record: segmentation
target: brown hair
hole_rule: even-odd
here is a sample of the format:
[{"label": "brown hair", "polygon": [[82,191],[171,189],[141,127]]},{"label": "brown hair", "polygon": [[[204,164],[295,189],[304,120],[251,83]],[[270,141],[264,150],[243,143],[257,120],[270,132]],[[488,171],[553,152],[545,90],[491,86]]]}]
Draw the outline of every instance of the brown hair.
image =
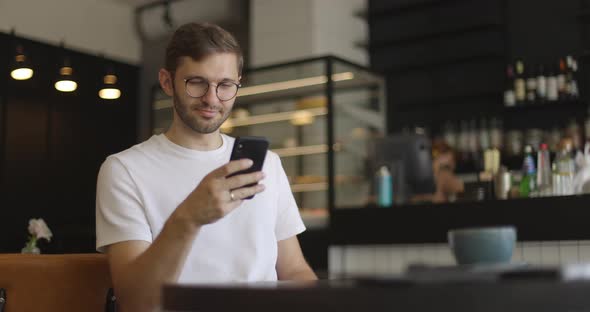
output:
[{"label": "brown hair", "polygon": [[209,23],[188,23],[179,27],[174,33],[167,47],[166,52],[165,66],[168,71],[174,72],[178,66],[180,57],[189,56],[194,60],[198,61],[214,53],[235,53],[238,59],[238,73],[241,74],[243,63],[243,56],[242,51],[235,37],[230,33],[217,25]]}]

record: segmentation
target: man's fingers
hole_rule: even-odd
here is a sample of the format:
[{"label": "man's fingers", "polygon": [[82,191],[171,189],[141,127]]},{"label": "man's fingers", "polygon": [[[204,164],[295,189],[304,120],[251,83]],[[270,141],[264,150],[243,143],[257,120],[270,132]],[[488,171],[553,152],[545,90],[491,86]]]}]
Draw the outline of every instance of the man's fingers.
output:
[{"label": "man's fingers", "polygon": [[231,193],[233,194],[234,200],[241,200],[248,197],[259,193],[263,191],[264,191],[265,187],[263,184],[257,184],[257,185],[249,187],[244,187],[237,189],[232,190]]},{"label": "man's fingers", "polygon": [[212,176],[218,178],[225,177],[231,174],[248,168],[252,166],[253,162],[252,160],[248,159],[242,159],[238,160],[232,161],[216,169],[209,174]]},{"label": "man's fingers", "polygon": [[241,174],[237,175],[226,179],[225,186],[229,189],[235,189],[240,188],[246,185],[259,182],[260,181],[264,178],[264,173],[262,172],[253,172],[255,173]]}]

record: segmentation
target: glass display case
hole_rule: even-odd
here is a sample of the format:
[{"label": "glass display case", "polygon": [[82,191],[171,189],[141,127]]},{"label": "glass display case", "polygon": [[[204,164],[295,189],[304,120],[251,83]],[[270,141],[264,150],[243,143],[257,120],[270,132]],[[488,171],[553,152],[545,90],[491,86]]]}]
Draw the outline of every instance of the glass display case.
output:
[{"label": "glass display case", "polygon": [[[268,137],[270,149],[279,155],[290,182],[292,190],[307,227],[321,227],[327,224],[329,211],[340,206],[362,206],[371,201],[371,187],[374,174],[367,171],[366,156],[367,150],[366,143],[373,137],[381,136],[386,133],[384,79],[361,66],[332,56],[325,56],[245,70],[232,115],[221,127],[222,132],[235,137],[248,135]],[[153,133],[160,133],[168,127],[172,118],[172,99],[168,97],[158,88],[154,88],[153,103]]]}]

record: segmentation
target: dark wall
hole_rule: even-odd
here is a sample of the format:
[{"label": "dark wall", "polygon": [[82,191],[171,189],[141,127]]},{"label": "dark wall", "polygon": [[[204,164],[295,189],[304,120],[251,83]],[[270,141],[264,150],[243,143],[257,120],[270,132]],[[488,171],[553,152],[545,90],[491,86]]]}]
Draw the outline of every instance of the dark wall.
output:
[{"label": "dark wall", "polygon": [[[2,213],[0,220],[0,252],[19,252],[28,237],[27,227],[29,218],[44,218],[55,235],[51,243],[41,242],[42,251],[50,253],[81,252],[90,252],[94,250],[95,195],[96,179],[99,167],[108,155],[122,150],[136,143],[136,120],[138,67],[125,64],[29,40],[17,38],[29,56],[35,71],[33,78],[26,81],[16,81],[9,77],[10,62],[14,56],[14,37],[0,33],[0,62],[5,65],[0,72],[0,205]],[[59,92],[53,86],[64,52],[70,57],[78,83],[78,89],[70,94]],[[103,100],[98,97],[98,91],[108,62],[113,67],[119,79],[122,96],[117,100]]]},{"label": "dark wall", "polygon": [[574,0],[554,1],[514,0],[468,1],[464,0],[369,0],[369,21],[371,68],[386,75],[388,86],[388,115],[389,129],[397,131],[405,127],[425,126],[435,133],[446,120],[454,121],[496,117],[507,120],[507,127],[549,127],[552,123],[561,125],[572,116],[584,118],[586,108],[582,105],[563,113],[556,105],[555,110],[515,112],[507,113],[503,106],[503,92],[505,84],[505,66],[516,58],[523,58],[526,63],[557,63],[558,58],[571,53],[580,59],[581,96],[585,96],[586,60],[583,56],[587,39],[587,25],[583,14],[588,1]]}]

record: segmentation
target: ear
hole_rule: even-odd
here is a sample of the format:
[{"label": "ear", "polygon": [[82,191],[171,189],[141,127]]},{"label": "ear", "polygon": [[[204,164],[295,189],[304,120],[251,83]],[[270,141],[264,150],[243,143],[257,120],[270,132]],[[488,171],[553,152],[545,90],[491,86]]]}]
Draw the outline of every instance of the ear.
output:
[{"label": "ear", "polygon": [[169,96],[173,96],[174,93],[173,82],[174,77],[172,76],[170,72],[163,68],[159,70],[159,82],[161,87],[165,93]]}]

